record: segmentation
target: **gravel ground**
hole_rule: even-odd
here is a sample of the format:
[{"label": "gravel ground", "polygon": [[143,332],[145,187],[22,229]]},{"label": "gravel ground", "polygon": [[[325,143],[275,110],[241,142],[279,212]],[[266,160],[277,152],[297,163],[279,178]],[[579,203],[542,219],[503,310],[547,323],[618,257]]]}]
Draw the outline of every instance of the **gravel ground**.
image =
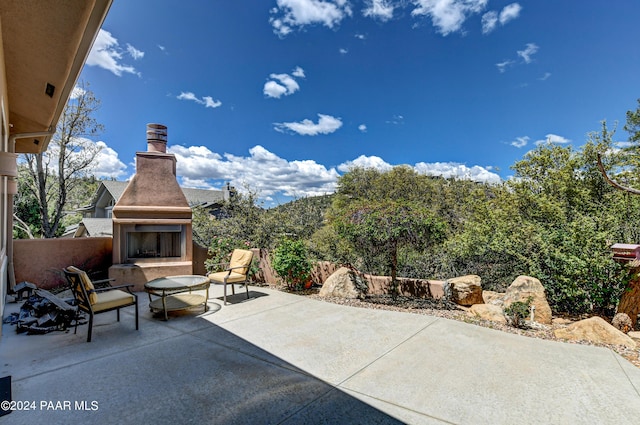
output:
[{"label": "gravel ground", "polygon": [[565,327],[570,324],[571,320],[554,320],[554,324],[549,326],[536,324],[535,328],[520,329],[506,324],[479,319],[470,315],[461,307],[449,302],[442,302],[437,300],[417,299],[405,297],[399,297],[394,301],[389,295],[362,300],[356,299],[330,298],[319,297],[316,290],[308,290],[298,294],[322,301],[359,308],[381,309],[433,316],[456,320],[475,325],[529,337],[556,341],[567,343],[607,347],[616,352],[640,369],[640,347],[633,350],[623,346],[594,343],[590,341],[567,341],[556,338],[553,331],[558,328]]}]

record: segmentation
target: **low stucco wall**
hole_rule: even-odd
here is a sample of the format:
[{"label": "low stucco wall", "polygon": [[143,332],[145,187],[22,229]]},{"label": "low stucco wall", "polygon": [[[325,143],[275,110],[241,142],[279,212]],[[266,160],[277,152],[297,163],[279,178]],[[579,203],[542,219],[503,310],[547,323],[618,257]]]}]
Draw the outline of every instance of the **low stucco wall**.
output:
[{"label": "low stucco wall", "polygon": [[[423,298],[434,298],[438,299],[444,297],[443,281],[398,277],[398,290],[401,295]],[[272,284],[280,284],[280,279],[271,266],[268,250],[262,249],[259,250],[253,250],[255,255],[259,255],[259,262],[260,272],[256,278],[257,282]],[[388,276],[378,276],[366,274],[362,274],[362,276],[368,284],[369,294],[379,295],[391,293],[391,278]],[[340,265],[326,261],[322,261],[315,264],[311,274],[312,282],[322,285],[330,275],[340,268]]]},{"label": "low stucco wall", "polygon": [[112,263],[112,237],[92,237],[86,238],[27,239],[14,240],[14,251],[13,259],[16,281],[18,283],[25,281],[33,283],[44,289],[50,289],[67,283],[61,271],[65,267],[73,265],[87,271],[92,278],[105,278],[108,270]]}]

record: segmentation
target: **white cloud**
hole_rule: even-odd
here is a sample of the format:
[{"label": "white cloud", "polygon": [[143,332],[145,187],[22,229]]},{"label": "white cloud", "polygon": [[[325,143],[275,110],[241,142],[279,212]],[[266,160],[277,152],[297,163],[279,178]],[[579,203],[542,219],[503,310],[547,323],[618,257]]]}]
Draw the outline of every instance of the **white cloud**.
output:
[{"label": "white cloud", "polygon": [[338,170],[343,172],[347,172],[355,167],[364,168],[372,168],[383,172],[391,169],[394,167],[392,165],[386,162],[382,158],[375,156],[368,156],[362,155],[352,161],[347,161],[342,164],[338,165]]},{"label": "white cloud", "polygon": [[[394,167],[379,157],[362,155],[351,161],[347,161],[335,168],[328,168],[311,160],[286,160],[258,145],[250,149],[247,156],[240,156],[227,153],[221,154],[211,151],[208,147],[171,145],[167,151],[177,157],[177,174],[183,186],[187,187],[210,188],[219,187],[225,182],[229,182],[239,190],[249,189],[257,191],[261,199],[270,199],[279,194],[290,197],[317,196],[336,192],[338,176],[354,167],[374,168],[384,172]],[[413,167],[418,173],[493,183],[501,182],[499,176],[482,167],[477,166],[471,167],[454,163],[441,163],[429,164],[421,162]]]},{"label": "white cloud", "polygon": [[498,13],[494,11],[486,12],[482,17],[481,21],[482,25],[482,30],[483,34],[487,34],[491,32],[496,28],[498,21]]},{"label": "white cloud", "polygon": [[540,81],[544,81],[548,79],[552,74],[548,72],[544,72],[546,73],[541,77],[539,79]]},{"label": "white cloud", "polygon": [[261,198],[269,198],[278,193],[291,197],[315,196],[333,193],[336,189],[336,184],[339,173],[333,168],[328,169],[322,165],[310,160],[290,161],[281,158],[258,145],[249,150],[249,156],[240,156],[229,154],[220,155],[203,146],[186,147],[173,145],[168,147],[168,152],[173,153],[177,159],[177,174],[181,178],[183,186],[206,188],[212,188],[224,181],[228,181],[239,190],[243,190],[248,183],[250,190],[256,190]]},{"label": "white cloud", "polygon": [[138,60],[143,58],[145,53],[144,52],[137,49],[133,46],[131,44],[127,43],[127,51],[134,60]]},{"label": "white cloud", "polygon": [[509,144],[517,148],[521,148],[527,145],[530,138],[527,136],[522,136],[520,137],[516,137],[516,139]]},{"label": "white cloud", "polygon": [[111,178],[116,179],[121,178],[126,174],[127,166],[120,160],[116,151],[109,147],[103,141],[99,141],[95,144],[102,150],[96,155],[94,162],[93,175],[99,179]]},{"label": "white cloud", "polygon": [[415,7],[411,13],[414,16],[429,16],[433,24],[441,34],[445,36],[453,32],[458,32],[469,15],[481,12],[486,6],[489,0],[411,0]]},{"label": "white cloud", "polygon": [[440,176],[446,178],[453,178],[494,184],[498,184],[502,181],[499,175],[490,171],[483,167],[477,166],[467,167],[466,165],[452,162],[442,163],[444,162],[429,163],[419,162],[414,167],[415,171],[421,174],[436,176]]},{"label": "white cloud", "polygon": [[[139,74],[133,66],[127,65],[121,63],[123,52],[119,45],[118,41],[110,32],[100,29],[95,41],[89,54],[86,63],[89,66],[97,66],[107,70],[118,76],[122,76],[123,73]],[[138,54],[143,56],[145,54],[137,50],[131,46]]]},{"label": "white cloud", "polygon": [[300,122],[296,122],[274,123],[274,129],[281,132],[291,131],[300,135],[307,135],[314,136],[320,134],[329,134],[338,130],[342,125],[341,119],[328,115],[318,114],[319,119],[317,124],[307,118]]},{"label": "white cloud", "polygon": [[182,100],[188,100],[196,102],[198,104],[203,105],[208,108],[216,108],[221,106],[223,102],[215,100],[210,96],[205,96],[201,99],[197,97],[194,93],[190,92],[181,92],[181,94],[177,96],[177,99]]},{"label": "white cloud", "polygon": [[354,37],[359,39],[361,40],[365,40],[366,38],[367,37],[363,34],[357,33],[359,34],[355,34]]},{"label": "white cloud", "polygon": [[271,9],[272,16],[269,21],[273,27],[275,33],[281,37],[285,36],[292,32],[295,28],[301,28],[308,25],[323,25],[329,28],[333,28],[339,24],[344,18],[352,15],[350,3],[346,0],[277,0],[277,6]]},{"label": "white cloud", "polygon": [[483,34],[487,34],[493,31],[497,26],[497,24],[504,25],[512,20],[518,18],[521,10],[521,6],[517,3],[513,3],[504,7],[499,14],[495,11],[491,11],[486,13],[482,16],[482,30]]},{"label": "white cloud", "polygon": [[340,48],[339,51],[342,55],[343,53],[343,55],[348,53],[348,50],[344,48]]},{"label": "white cloud", "polygon": [[70,99],[76,99],[85,94],[86,92],[86,90],[85,89],[78,86],[75,86],[72,91],[70,95]]},{"label": "white cloud", "polygon": [[508,67],[512,66],[514,63],[514,61],[510,60],[506,60],[504,61],[496,64],[496,66],[498,69],[500,73],[504,73]]},{"label": "white cloud", "polygon": [[518,51],[517,52],[518,56],[522,57],[525,63],[529,64],[532,60],[531,56],[535,54],[539,50],[539,46],[538,46],[534,43],[527,43],[524,50]]},{"label": "white cloud", "polygon": [[[501,182],[501,178],[498,174],[490,172],[487,168],[478,166],[468,167],[466,165],[452,162],[441,162],[431,163],[419,162],[412,167],[417,173],[432,176],[440,176],[446,178],[452,178],[482,182],[496,184]],[[354,167],[371,168],[384,172],[393,168],[394,166],[388,163],[381,158],[376,156],[368,156],[362,155],[352,161],[348,161],[338,166],[338,170],[342,172],[347,172]]]},{"label": "white cloud", "polygon": [[401,115],[394,115],[392,118],[392,119],[386,121],[387,124],[401,125],[404,124],[404,117]]},{"label": "white cloud", "polygon": [[566,138],[565,137],[553,134],[547,134],[544,140],[537,140],[535,143],[536,147],[544,144],[558,143],[556,144],[566,144],[571,142],[571,140]]},{"label": "white cloud", "polygon": [[510,21],[515,19],[519,17],[522,7],[517,3],[513,3],[504,7],[500,14],[499,19],[501,25],[504,25]]},{"label": "white cloud", "polygon": [[305,73],[303,69],[299,66],[298,66],[292,71],[292,75],[295,77],[300,78],[305,78]]},{"label": "white cloud", "polygon": [[391,1],[387,0],[365,0],[365,5],[367,6],[363,10],[363,16],[379,19],[384,22],[389,20],[393,18],[393,14],[395,7]]},{"label": "white cloud", "polygon": [[361,124],[358,126],[358,130],[360,130],[362,132],[366,132],[367,130],[367,126],[365,124]]},{"label": "white cloud", "polygon": [[[300,87],[296,80],[289,74],[274,74],[269,75],[270,80],[265,83],[263,90],[265,96],[273,98],[279,98],[284,95],[287,96],[299,91]],[[292,71],[293,76],[299,78],[305,78],[305,71],[299,66]]]}]

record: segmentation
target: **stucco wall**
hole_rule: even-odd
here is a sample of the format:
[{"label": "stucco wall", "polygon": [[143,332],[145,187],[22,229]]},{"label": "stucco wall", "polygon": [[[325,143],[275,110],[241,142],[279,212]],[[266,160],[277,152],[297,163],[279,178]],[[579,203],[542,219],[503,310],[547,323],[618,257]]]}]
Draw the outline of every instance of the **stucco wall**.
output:
[{"label": "stucco wall", "polygon": [[66,283],[61,270],[70,265],[76,266],[88,272],[92,278],[105,278],[109,267],[112,263],[112,237],[93,237],[88,238],[27,239],[14,241],[14,268],[17,283],[27,281],[36,284],[39,288],[49,289]]}]

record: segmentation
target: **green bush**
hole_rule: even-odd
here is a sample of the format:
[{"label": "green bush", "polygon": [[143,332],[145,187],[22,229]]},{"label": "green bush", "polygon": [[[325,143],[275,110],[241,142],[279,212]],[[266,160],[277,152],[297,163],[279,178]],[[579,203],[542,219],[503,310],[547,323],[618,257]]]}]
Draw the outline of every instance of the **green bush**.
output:
[{"label": "green bush", "polygon": [[282,278],[289,289],[294,290],[301,290],[310,277],[312,266],[305,243],[301,240],[293,240],[286,238],[280,241],[273,252],[271,264],[275,272]]},{"label": "green bush", "polygon": [[223,271],[228,264],[233,250],[236,249],[250,249],[250,243],[242,241],[229,237],[214,237],[208,249],[209,257],[204,263],[208,273]]},{"label": "green bush", "polygon": [[524,328],[525,324],[524,320],[529,316],[531,304],[533,300],[533,296],[529,296],[525,301],[518,301],[514,302],[508,307],[504,309],[504,313],[510,321],[512,326],[519,328]]}]

